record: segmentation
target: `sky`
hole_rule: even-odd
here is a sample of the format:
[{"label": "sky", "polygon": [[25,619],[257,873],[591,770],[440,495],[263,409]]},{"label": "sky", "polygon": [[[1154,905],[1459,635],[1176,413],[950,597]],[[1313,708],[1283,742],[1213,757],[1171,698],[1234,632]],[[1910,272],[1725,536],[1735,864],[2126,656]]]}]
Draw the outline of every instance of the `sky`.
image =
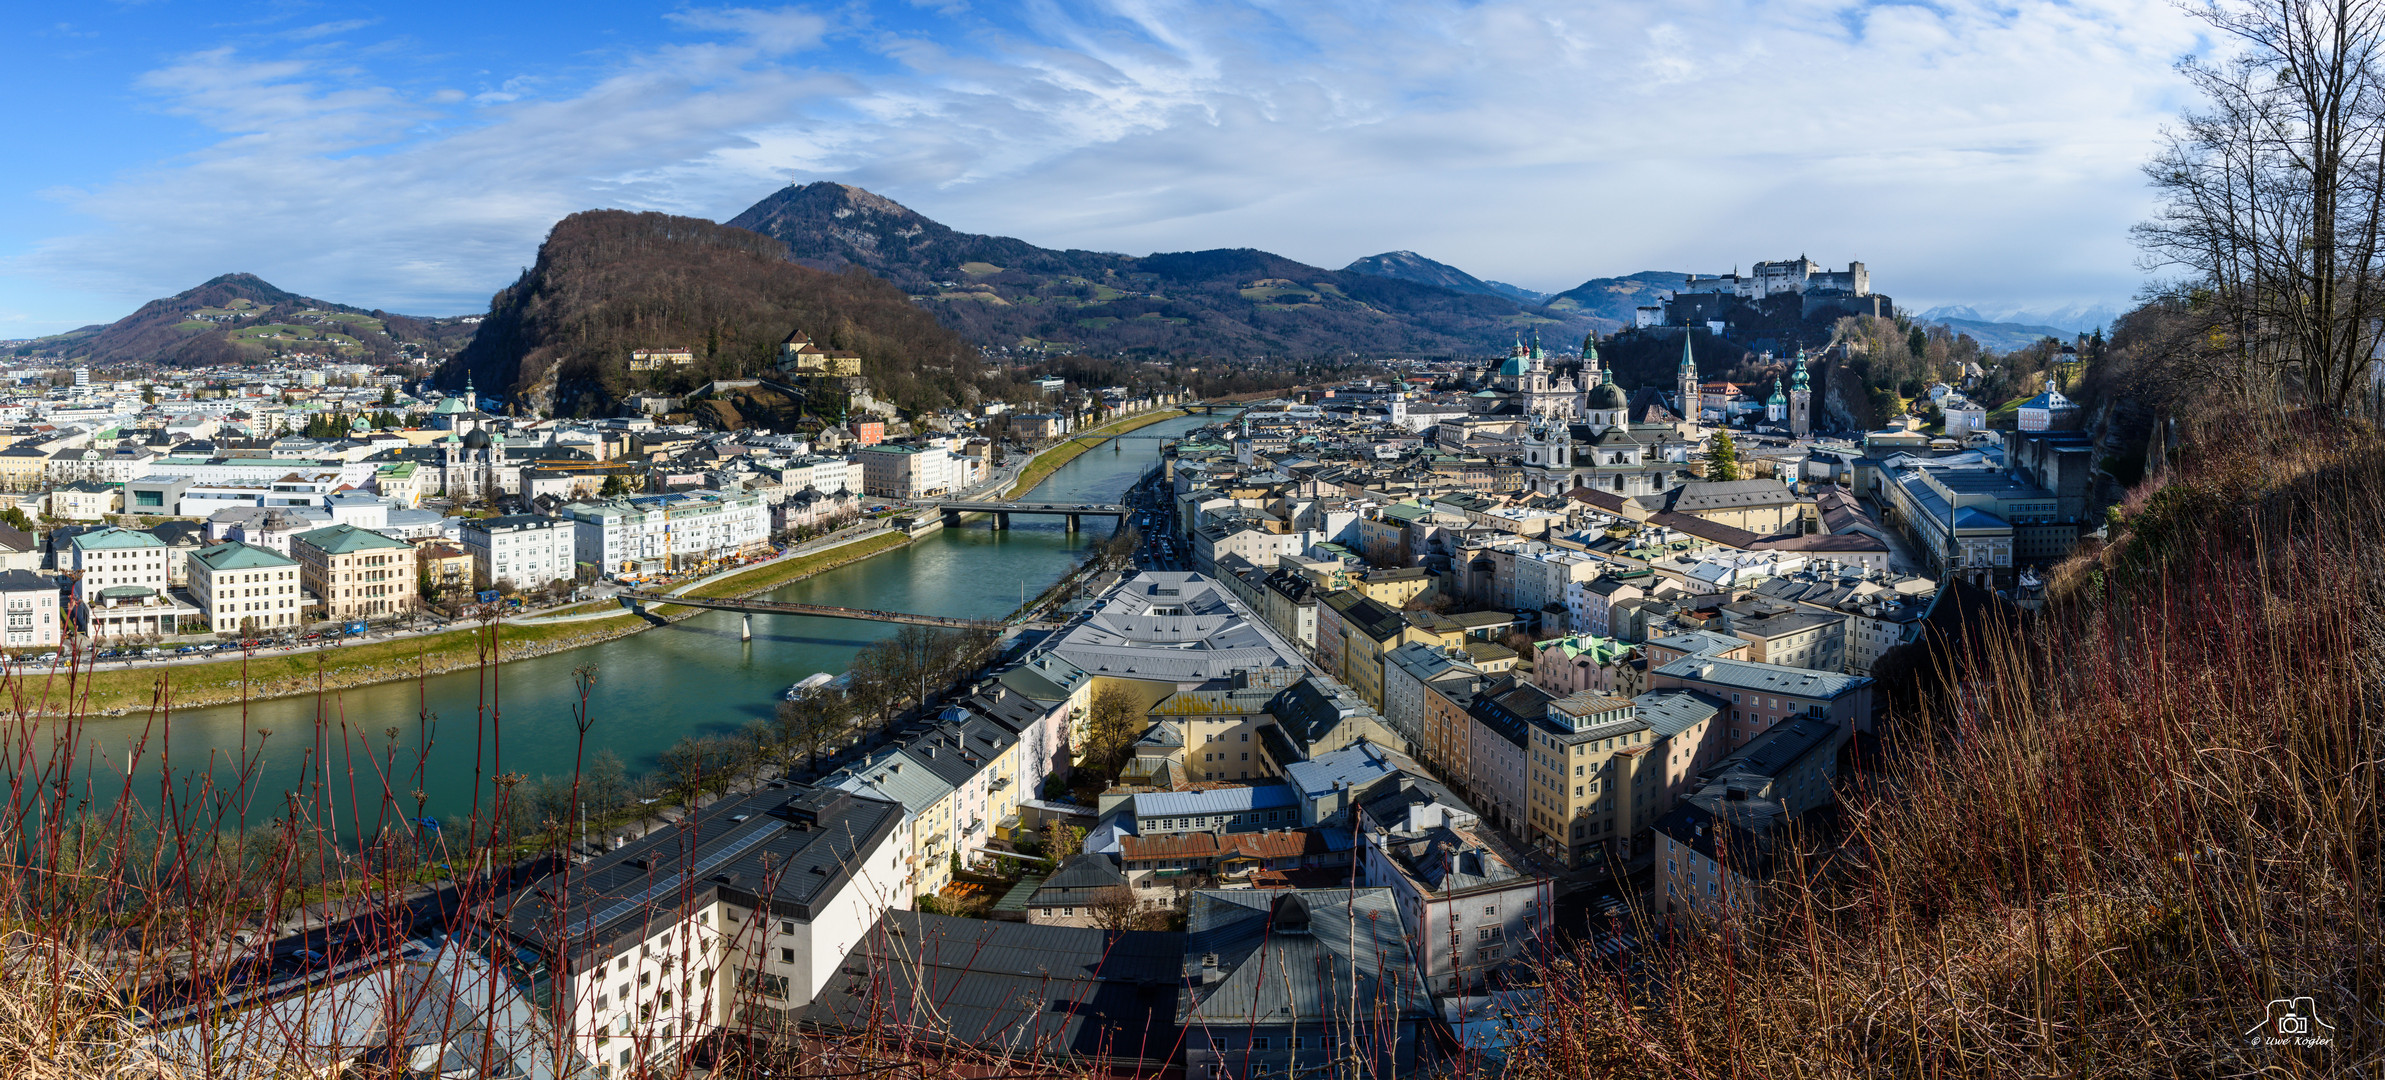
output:
[{"label": "sky", "polygon": [[1644,269],[1716,273],[1802,253],[1833,267],[1858,259],[1903,307],[1969,303],[1988,313],[2125,304],[2147,279],[2126,230],[2152,208],[2140,170],[2162,127],[2192,102],[2173,64],[2211,44],[2166,0],[1827,2],[1823,0],[1352,0],[889,0],[755,7],[621,3],[94,0],[19,7],[0,50],[8,165],[0,168],[0,339],[119,319],[143,302],[237,270],[324,300],[423,315],[471,314],[530,263],[551,224],[580,209],[616,207],[727,219],[782,185],[826,179],[866,187],[957,229],[1123,253],[1254,246],[1327,268],[1379,251],[1414,250],[1481,276],[1548,292]]}]

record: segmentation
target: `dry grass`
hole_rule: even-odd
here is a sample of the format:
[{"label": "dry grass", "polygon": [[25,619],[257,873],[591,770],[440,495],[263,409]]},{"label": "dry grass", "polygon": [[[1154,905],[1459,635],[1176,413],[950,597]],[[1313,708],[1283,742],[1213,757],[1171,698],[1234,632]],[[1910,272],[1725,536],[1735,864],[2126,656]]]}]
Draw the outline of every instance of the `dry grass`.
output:
[{"label": "dry grass", "polygon": [[[2235,427],[2236,439],[2133,498],[2131,527],[2036,625],[2000,627],[1979,664],[1950,675],[1919,715],[1895,718],[1883,772],[1844,779],[1843,841],[1807,844],[1802,867],[1770,888],[1761,911],[1673,934],[1632,974],[1565,962],[1551,970],[1548,1002],[1513,1072],[1530,1077],[2325,1076],[2375,1074],[2385,1063],[2379,969],[2385,954],[2379,887],[2379,673],[2385,666],[2385,443],[2357,427],[2297,433]],[[2331,1048],[2253,1047],[2247,1037],[2272,999],[2309,995],[2335,1027]],[[1643,913],[1649,935],[1662,937],[1661,916]]]},{"label": "dry grass", "polygon": [[1182,409],[1165,409],[1115,422],[1072,436],[1067,444],[1047,450],[1032,460],[1003,497],[1018,500],[1061,467],[1090,450],[1103,437],[1123,433],[1188,414]]}]

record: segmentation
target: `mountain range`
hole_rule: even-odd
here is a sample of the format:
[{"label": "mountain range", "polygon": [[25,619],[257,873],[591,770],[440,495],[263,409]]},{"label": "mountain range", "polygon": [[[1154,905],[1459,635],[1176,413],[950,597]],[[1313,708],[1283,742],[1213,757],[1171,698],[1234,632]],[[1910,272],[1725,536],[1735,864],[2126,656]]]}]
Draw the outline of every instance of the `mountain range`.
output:
[{"label": "mountain range", "polygon": [[1480,279],[1451,265],[1427,258],[1412,251],[1403,250],[1363,257],[1344,267],[1343,272],[1395,278],[1440,287],[1455,292],[1498,297],[1529,306],[1541,306],[1551,299],[1549,295],[1500,282]]},{"label": "mountain range", "polygon": [[1919,312],[1916,318],[1934,322],[1946,322],[1951,326],[1956,319],[1989,324],[2007,324],[2035,328],[2050,328],[2058,336],[2089,332],[2108,327],[2125,312],[2109,304],[2073,304],[2056,308],[2033,308],[2017,306],[1938,305]]},{"label": "mountain range", "polygon": [[1406,251],[1369,256],[1337,272],[1250,247],[1132,256],[1107,252],[1049,249],[1013,238],[960,232],[860,187],[823,182],[784,187],[727,222],[781,240],[796,262],[828,271],[857,266],[892,282],[973,343],[996,350],[1158,357],[1316,357],[1494,353],[1523,335],[1539,334],[1550,345],[1571,346],[1591,331],[1612,331],[1625,323],[1605,286],[1594,290],[1600,303],[1541,298],[1527,290],[1487,281]]},{"label": "mountain range", "polygon": [[79,363],[199,365],[261,359],[277,353],[303,353],[384,362],[407,356],[427,358],[445,356],[471,336],[474,327],[460,318],[412,317],[319,300],[284,290],[252,274],[230,272],[168,297],[153,300],[115,323],[89,326],[29,343],[18,350],[21,355],[40,353]]}]

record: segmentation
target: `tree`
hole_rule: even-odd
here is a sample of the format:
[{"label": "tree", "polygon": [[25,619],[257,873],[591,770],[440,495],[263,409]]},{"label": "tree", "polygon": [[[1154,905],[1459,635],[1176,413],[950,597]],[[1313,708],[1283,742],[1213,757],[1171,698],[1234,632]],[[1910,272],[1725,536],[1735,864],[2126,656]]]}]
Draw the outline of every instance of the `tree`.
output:
[{"label": "tree", "polygon": [[393,386],[385,386],[379,401],[379,408],[383,410],[392,410],[397,403],[395,390]]},{"label": "tree", "polygon": [[1147,914],[1132,890],[1125,886],[1112,886],[1097,891],[1091,901],[1088,912],[1094,927],[1106,931],[1125,931],[1145,928]]},{"label": "tree", "polygon": [[1114,684],[1103,686],[1094,696],[1086,722],[1083,762],[1102,777],[1113,777],[1122,768],[1145,727],[1145,714],[1132,694]]},{"label": "tree", "polygon": [[627,493],[629,489],[624,477],[617,472],[606,476],[600,489],[600,497],[609,498],[621,496]]},{"label": "tree", "polygon": [[2132,231],[2149,264],[2183,274],[2163,289],[2202,316],[2204,346],[2177,357],[2250,400],[2281,407],[2290,395],[2340,410],[2350,404],[2377,344],[2385,290],[2385,2],[2375,0],[2214,1],[2189,8],[2236,48],[2232,56],[2184,59],[2177,68],[2202,95],[2204,109],[2185,112],[2144,169],[2162,204],[2156,216]]},{"label": "tree", "polygon": [[1044,829],[1043,853],[1057,864],[1071,856],[1081,853],[1086,832],[1083,828],[1063,820],[1055,820]]},{"label": "tree", "polygon": [[20,506],[12,505],[0,510],[0,522],[21,530],[29,532],[33,530],[34,523]]},{"label": "tree", "polygon": [[[782,745],[801,752],[809,767],[817,769],[821,749],[843,733],[849,720],[845,704],[831,694],[813,693],[795,700],[781,702],[776,710],[774,736]],[[792,766],[792,758],[782,763]]]},{"label": "tree", "polygon": [[1736,446],[1727,430],[1718,430],[1710,446],[1707,456],[1707,479],[1711,481],[1727,481],[1741,479]]}]

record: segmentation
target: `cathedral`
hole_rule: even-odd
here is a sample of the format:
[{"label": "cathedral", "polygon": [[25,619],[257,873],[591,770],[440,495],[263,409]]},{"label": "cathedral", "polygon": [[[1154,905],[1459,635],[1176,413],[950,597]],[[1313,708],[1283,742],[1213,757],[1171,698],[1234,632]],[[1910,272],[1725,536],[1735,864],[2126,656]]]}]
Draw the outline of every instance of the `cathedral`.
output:
[{"label": "cathedral", "polygon": [[[1534,493],[1556,495],[1581,487],[1629,496],[1663,492],[1687,480],[1697,408],[1697,374],[1685,335],[1681,380],[1680,416],[1693,418],[1684,424],[1651,399],[1636,410],[1631,399],[1599,363],[1594,337],[1584,340],[1581,392],[1576,393],[1571,380],[1535,384],[1530,381],[1539,369],[1536,356],[1512,357],[1507,364],[1523,367],[1524,387],[1514,391],[1530,417],[1520,441],[1526,487]],[[1567,394],[1566,404],[1544,410],[1533,406],[1530,386],[1547,385],[1546,395]]]},{"label": "cathedral", "polygon": [[1590,379],[1595,375],[1596,362],[1594,342],[1585,340],[1585,360],[1579,387],[1574,377],[1551,371],[1536,335],[1533,343],[1527,347],[1519,337],[1509,357],[1497,370],[1491,381],[1493,389],[1508,396],[1508,401],[1525,416],[1567,418],[1579,415]]},{"label": "cathedral", "polygon": [[495,431],[495,417],[479,410],[477,393],[469,375],[463,396],[443,398],[432,410],[431,427],[449,433],[434,443],[435,454],[427,463],[431,468],[430,489],[458,500],[493,497],[505,487],[500,480],[506,460],[503,436]]}]

